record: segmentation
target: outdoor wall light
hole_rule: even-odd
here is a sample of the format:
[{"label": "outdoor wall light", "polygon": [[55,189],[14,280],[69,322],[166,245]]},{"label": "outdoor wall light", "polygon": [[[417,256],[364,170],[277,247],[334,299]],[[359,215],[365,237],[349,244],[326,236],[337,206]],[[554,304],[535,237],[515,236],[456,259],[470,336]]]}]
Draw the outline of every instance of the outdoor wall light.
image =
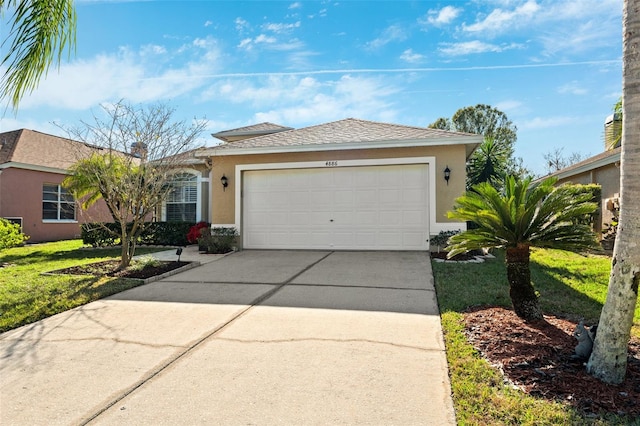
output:
[{"label": "outdoor wall light", "polygon": [[228,186],[228,179],[223,173],[223,175],[220,180],[223,187],[223,191],[225,191],[227,186]]},{"label": "outdoor wall light", "polygon": [[444,170],[444,178],[447,184],[447,186],[450,179],[451,171],[447,165],[445,169]]}]

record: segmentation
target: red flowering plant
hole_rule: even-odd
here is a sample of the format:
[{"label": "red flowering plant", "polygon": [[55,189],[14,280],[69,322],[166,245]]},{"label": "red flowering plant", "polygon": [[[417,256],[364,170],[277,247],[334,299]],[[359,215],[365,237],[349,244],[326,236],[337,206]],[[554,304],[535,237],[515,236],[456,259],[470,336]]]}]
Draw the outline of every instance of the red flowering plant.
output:
[{"label": "red flowering plant", "polygon": [[197,223],[189,229],[187,236],[187,241],[191,244],[198,243],[198,239],[202,237],[202,229],[208,229],[210,225],[206,221],[202,221]]}]

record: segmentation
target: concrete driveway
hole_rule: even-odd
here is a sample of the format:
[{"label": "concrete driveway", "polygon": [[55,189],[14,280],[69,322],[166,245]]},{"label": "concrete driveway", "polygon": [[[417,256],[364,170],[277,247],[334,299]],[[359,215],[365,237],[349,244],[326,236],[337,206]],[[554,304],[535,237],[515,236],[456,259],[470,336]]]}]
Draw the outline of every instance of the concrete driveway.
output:
[{"label": "concrete driveway", "polygon": [[413,252],[243,251],[151,284],[145,285],[0,335],[0,424],[17,425],[92,424],[210,424],[233,425],[312,424],[435,425],[455,424],[443,342],[428,253]]}]

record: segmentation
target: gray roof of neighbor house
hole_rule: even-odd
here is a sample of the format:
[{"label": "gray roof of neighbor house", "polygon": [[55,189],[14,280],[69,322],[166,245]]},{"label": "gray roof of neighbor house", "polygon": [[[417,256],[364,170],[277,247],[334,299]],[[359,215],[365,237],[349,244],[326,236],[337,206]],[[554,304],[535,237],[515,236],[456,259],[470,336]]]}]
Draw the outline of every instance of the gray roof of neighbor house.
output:
[{"label": "gray roof of neighbor house", "polygon": [[211,135],[226,142],[235,137],[251,137],[265,135],[290,130],[293,128],[267,122],[260,123],[235,129],[222,131]]},{"label": "gray roof of neighbor house", "polygon": [[0,133],[0,168],[15,167],[37,167],[58,170],[62,172],[78,161],[78,159],[94,150],[99,149],[80,142],[27,129],[20,129],[12,131]]},{"label": "gray roof of neighbor house", "polygon": [[341,120],[298,129],[294,129],[241,140],[204,149],[198,155],[231,155],[259,153],[267,151],[289,152],[334,149],[357,149],[366,146],[367,148],[436,145],[446,145],[463,144],[467,145],[467,158],[482,141],[482,136],[473,134],[412,126],[376,122],[351,118]]},{"label": "gray roof of neighbor house", "polygon": [[619,162],[621,157],[621,147],[617,147],[617,148],[606,151],[591,157],[585,160],[562,169],[536,180],[539,181],[551,177],[556,177],[559,179],[563,179],[583,173],[600,168],[607,165]]}]

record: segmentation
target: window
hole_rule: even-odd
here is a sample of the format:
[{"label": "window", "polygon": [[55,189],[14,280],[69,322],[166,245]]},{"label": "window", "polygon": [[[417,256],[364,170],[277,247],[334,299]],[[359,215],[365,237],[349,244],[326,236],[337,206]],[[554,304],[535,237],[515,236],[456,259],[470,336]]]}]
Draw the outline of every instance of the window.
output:
[{"label": "window", "polygon": [[171,188],[166,201],[166,221],[173,221],[196,222],[197,198],[197,176],[186,173],[175,174],[173,179],[169,184]]},{"label": "window", "polygon": [[76,217],[75,206],[75,201],[72,195],[59,185],[57,184],[43,184],[43,193],[42,216],[43,220],[64,221],[75,221]]}]

